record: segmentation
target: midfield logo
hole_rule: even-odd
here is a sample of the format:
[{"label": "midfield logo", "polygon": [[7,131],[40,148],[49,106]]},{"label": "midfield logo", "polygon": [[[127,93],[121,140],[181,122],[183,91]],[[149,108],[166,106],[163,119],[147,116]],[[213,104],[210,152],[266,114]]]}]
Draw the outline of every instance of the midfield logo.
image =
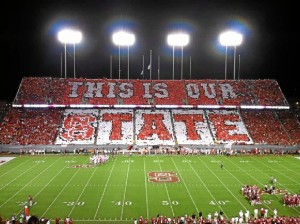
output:
[{"label": "midfield logo", "polygon": [[159,171],[161,172],[149,172],[148,175],[148,180],[149,182],[166,183],[173,183],[178,182],[180,181],[179,177],[178,177],[176,172],[165,172]]}]

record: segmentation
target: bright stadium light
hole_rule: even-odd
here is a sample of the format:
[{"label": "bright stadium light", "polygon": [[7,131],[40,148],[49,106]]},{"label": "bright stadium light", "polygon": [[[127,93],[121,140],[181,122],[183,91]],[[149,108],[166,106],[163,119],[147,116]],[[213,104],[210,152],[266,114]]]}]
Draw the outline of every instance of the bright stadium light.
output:
[{"label": "bright stadium light", "polygon": [[172,46],[173,50],[173,81],[174,79],[174,55],[175,47],[181,47],[181,80],[183,77],[183,47],[187,45],[189,42],[189,35],[184,33],[172,33],[167,36],[167,42],[169,46]]},{"label": "bright stadium light", "polygon": [[238,46],[242,43],[243,39],[243,37],[241,34],[234,31],[226,31],[219,36],[219,40],[221,45],[225,46],[226,51],[225,54],[225,80],[227,77],[227,47],[229,46],[233,46],[234,48],[234,81],[235,79],[235,64],[236,50],[236,46]]},{"label": "bright stadium light", "polygon": [[77,44],[81,42],[82,38],[82,33],[79,31],[77,31],[69,29],[64,29],[58,33],[58,38],[60,42],[64,44],[65,52],[65,78],[67,77],[67,73],[66,58],[66,45],[69,44],[73,44],[74,46],[74,78],[76,77],[75,66],[75,44]]},{"label": "bright stadium light", "polygon": [[115,33],[114,33],[112,37],[112,39],[113,43],[119,47],[119,80],[120,78],[120,71],[121,73],[120,66],[120,47],[123,46],[127,46],[128,48],[128,59],[127,72],[127,76],[129,80],[129,47],[133,45],[135,42],[135,35],[131,33],[129,33],[125,31],[119,31]]}]

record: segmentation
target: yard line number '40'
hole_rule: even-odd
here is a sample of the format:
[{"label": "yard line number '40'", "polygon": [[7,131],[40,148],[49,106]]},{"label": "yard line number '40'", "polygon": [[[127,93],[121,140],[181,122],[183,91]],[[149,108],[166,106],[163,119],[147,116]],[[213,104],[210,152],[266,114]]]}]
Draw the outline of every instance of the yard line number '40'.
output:
[{"label": "yard line number '40'", "polygon": [[119,206],[124,205],[128,206],[132,205],[132,202],[130,201],[124,201],[126,202],[120,201],[112,201],[113,204]]},{"label": "yard line number '40'", "polygon": [[221,200],[217,201],[213,201],[213,200],[209,202],[209,205],[226,205],[229,201],[226,200],[226,201]]}]

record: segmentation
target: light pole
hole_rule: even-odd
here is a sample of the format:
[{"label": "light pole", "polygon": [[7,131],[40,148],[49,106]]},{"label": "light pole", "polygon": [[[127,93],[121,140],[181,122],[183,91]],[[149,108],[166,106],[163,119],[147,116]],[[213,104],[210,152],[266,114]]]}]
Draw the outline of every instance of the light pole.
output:
[{"label": "light pole", "polygon": [[175,47],[181,47],[181,79],[183,79],[183,47],[187,45],[189,42],[189,35],[184,33],[178,32],[180,33],[173,33],[168,35],[167,38],[167,42],[169,46],[172,46],[173,50],[173,81],[174,79],[174,57]]},{"label": "light pole", "polygon": [[233,46],[234,48],[234,71],[233,69],[234,77],[234,81],[235,79],[235,67],[236,47],[240,45],[242,43],[243,37],[241,34],[234,31],[227,31],[223,33],[219,36],[219,40],[221,44],[221,45],[225,46],[226,51],[225,54],[225,80],[227,77],[227,47],[229,46]]},{"label": "light pole", "polygon": [[77,31],[69,29],[64,29],[58,33],[58,38],[60,42],[64,44],[65,53],[65,79],[67,76],[67,72],[66,59],[67,61],[66,52],[67,44],[73,44],[74,46],[74,78],[76,78],[75,65],[75,44],[77,44],[81,42],[82,37],[82,33],[79,31]]},{"label": "light pole", "polygon": [[135,42],[135,35],[131,33],[129,33],[125,31],[119,31],[115,33],[114,33],[112,37],[113,43],[119,47],[119,80],[120,78],[120,47],[123,46],[127,46],[128,52],[128,58],[127,73],[127,77],[129,80],[129,47],[133,45]]}]

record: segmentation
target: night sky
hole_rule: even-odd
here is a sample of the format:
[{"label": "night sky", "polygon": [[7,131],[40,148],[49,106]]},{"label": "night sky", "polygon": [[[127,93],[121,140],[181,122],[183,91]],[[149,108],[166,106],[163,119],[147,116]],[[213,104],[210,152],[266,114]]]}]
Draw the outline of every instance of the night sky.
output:
[{"label": "night sky", "polygon": [[[151,79],[158,79],[158,68],[160,79],[172,79],[172,47],[168,46],[166,38],[169,33],[182,30],[190,35],[190,44],[183,48],[183,79],[204,79],[224,79],[225,47],[221,46],[218,39],[221,32],[226,30],[233,29],[243,34],[243,43],[236,48],[236,78],[245,79],[276,79],[287,97],[299,97],[299,84],[295,80],[299,74],[297,67],[299,42],[295,33],[299,26],[295,20],[297,7],[281,1],[211,0],[122,0],[83,0],[79,1],[61,0],[42,0],[36,3],[25,1],[16,3],[11,1],[8,6],[2,7],[1,20],[1,60],[2,68],[0,92],[0,100],[12,101],[16,95],[22,77],[27,76],[56,77],[64,77],[64,45],[58,41],[57,34],[62,28],[71,27],[81,31],[83,35],[83,41],[75,46],[76,77],[91,78],[118,78],[119,48],[111,41],[112,34],[119,29],[127,30],[135,34],[136,38],[135,45],[129,48],[130,62],[130,79],[150,79],[150,72],[147,68],[150,62],[150,50],[152,53],[152,60]],[[67,45],[67,77],[74,77],[73,65],[74,61],[74,45]],[[121,79],[127,79],[128,47],[121,48]],[[175,48],[175,79],[180,79],[181,73],[181,48]],[[228,49],[227,79],[233,79],[233,47]],[[144,76],[140,75],[143,69],[143,57],[144,59]]]}]

